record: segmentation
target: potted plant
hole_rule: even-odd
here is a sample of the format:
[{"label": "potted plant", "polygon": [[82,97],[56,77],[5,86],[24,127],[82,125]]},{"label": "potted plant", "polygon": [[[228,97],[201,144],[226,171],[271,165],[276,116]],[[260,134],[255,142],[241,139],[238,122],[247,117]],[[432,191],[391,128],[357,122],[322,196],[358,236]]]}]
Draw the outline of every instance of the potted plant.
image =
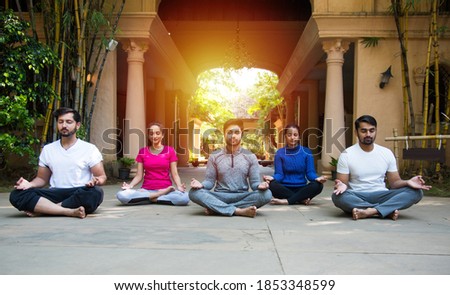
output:
[{"label": "potted plant", "polygon": [[336,170],[338,162],[338,159],[335,158],[331,156],[331,161],[329,163],[332,167],[331,173],[332,177],[332,180],[335,180],[337,175],[337,171]]},{"label": "potted plant", "polygon": [[120,158],[118,160],[119,164],[120,162],[119,173],[119,178],[125,180],[129,178],[131,167],[135,162],[136,161],[132,158],[124,157]]}]

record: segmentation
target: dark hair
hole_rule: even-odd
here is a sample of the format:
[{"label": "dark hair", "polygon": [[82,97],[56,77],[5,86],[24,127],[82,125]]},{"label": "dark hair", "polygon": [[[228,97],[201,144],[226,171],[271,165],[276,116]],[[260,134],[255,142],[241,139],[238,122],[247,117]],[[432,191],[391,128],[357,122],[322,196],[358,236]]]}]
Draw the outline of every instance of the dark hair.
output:
[{"label": "dark hair", "polygon": [[53,112],[53,116],[57,119],[61,116],[66,114],[71,113],[73,114],[73,118],[77,123],[81,122],[81,115],[75,110],[71,108],[65,107],[60,107],[60,108],[56,110]]},{"label": "dark hair", "polygon": [[238,125],[241,130],[242,133],[244,130],[244,125],[242,120],[240,119],[230,119],[224,123],[223,129],[224,135],[228,126],[233,125]]},{"label": "dark hair", "polygon": [[360,116],[359,118],[355,120],[355,130],[358,130],[360,126],[360,123],[364,122],[374,126],[377,127],[377,122],[375,118],[369,115],[362,115],[364,116]]},{"label": "dark hair", "polygon": [[297,124],[293,123],[289,123],[291,124],[286,125],[284,129],[283,130],[283,135],[286,135],[287,130],[291,128],[294,128],[298,130],[296,131],[300,133],[300,128]]},{"label": "dark hair", "polygon": [[149,130],[151,126],[158,126],[160,129],[163,135],[165,135],[165,130],[163,125],[161,124],[163,123],[155,122],[151,122],[148,126],[148,130]]}]

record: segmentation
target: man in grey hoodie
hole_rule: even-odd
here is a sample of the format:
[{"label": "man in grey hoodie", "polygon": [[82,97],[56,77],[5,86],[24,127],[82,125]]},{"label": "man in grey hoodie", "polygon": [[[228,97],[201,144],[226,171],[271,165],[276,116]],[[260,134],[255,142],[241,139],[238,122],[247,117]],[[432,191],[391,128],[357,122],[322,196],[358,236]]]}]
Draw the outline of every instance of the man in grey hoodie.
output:
[{"label": "man in grey hoodie", "polygon": [[211,154],[208,160],[206,171],[205,180],[201,182],[193,178],[191,182],[191,189],[189,193],[190,199],[194,202],[205,208],[205,213],[208,215],[216,214],[230,216],[236,215],[241,216],[252,217],[256,216],[257,209],[271,201],[272,195],[267,182],[261,182],[258,162],[256,156],[249,151],[241,147],[241,143],[243,128],[243,124],[242,120],[236,119],[228,120],[224,125],[224,134],[226,147]]}]

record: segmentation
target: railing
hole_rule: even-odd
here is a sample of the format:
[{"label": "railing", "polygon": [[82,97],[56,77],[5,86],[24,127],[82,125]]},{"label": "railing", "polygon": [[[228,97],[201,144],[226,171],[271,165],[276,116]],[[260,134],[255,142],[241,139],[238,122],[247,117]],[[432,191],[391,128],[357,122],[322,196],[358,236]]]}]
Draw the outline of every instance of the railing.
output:
[{"label": "railing", "polygon": [[[405,147],[403,150],[403,159],[419,160],[436,161],[441,163],[445,163],[445,148],[442,147],[442,140],[450,139],[450,135],[429,135],[407,136],[397,136],[397,131],[395,128],[393,132],[394,133],[394,137],[386,137],[384,141],[394,141],[394,155],[398,161],[399,156],[399,152],[398,141],[405,141]],[[421,148],[414,147],[410,148],[408,142],[416,140],[435,140],[440,142],[436,147],[432,148],[432,147]]]}]

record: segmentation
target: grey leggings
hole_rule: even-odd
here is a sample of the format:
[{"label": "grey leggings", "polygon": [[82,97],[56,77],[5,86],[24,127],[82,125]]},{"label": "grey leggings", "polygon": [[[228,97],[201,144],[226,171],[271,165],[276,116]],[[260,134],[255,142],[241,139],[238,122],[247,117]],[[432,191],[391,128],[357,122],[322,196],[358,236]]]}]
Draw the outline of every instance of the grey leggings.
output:
[{"label": "grey leggings", "polygon": [[351,213],[353,208],[365,209],[368,208],[375,208],[383,218],[397,210],[405,209],[419,202],[423,196],[422,190],[413,189],[409,187],[405,187],[398,189],[393,189],[384,191],[366,192],[356,192],[352,190],[347,190],[341,195],[332,194],[332,200],[335,206],[343,210],[344,212]]},{"label": "grey leggings", "polygon": [[[123,204],[131,205],[146,204],[150,204],[151,202],[149,198],[149,194],[157,192],[157,190],[149,190],[141,189],[137,190],[133,189],[125,189],[127,190],[119,191],[116,195],[117,199]],[[158,198],[156,203],[160,204],[164,204],[175,205],[179,206],[188,205],[189,199],[187,192],[173,191],[159,197]]]},{"label": "grey leggings", "polygon": [[260,207],[270,202],[272,195],[271,190],[260,190],[248,192],[221,192],[211,191],[204,189],[191,189],[189,192],[189,198],[194,202],[202,206],[222,215],[232,216],[237,208],[246,208],[252,206]]}]

